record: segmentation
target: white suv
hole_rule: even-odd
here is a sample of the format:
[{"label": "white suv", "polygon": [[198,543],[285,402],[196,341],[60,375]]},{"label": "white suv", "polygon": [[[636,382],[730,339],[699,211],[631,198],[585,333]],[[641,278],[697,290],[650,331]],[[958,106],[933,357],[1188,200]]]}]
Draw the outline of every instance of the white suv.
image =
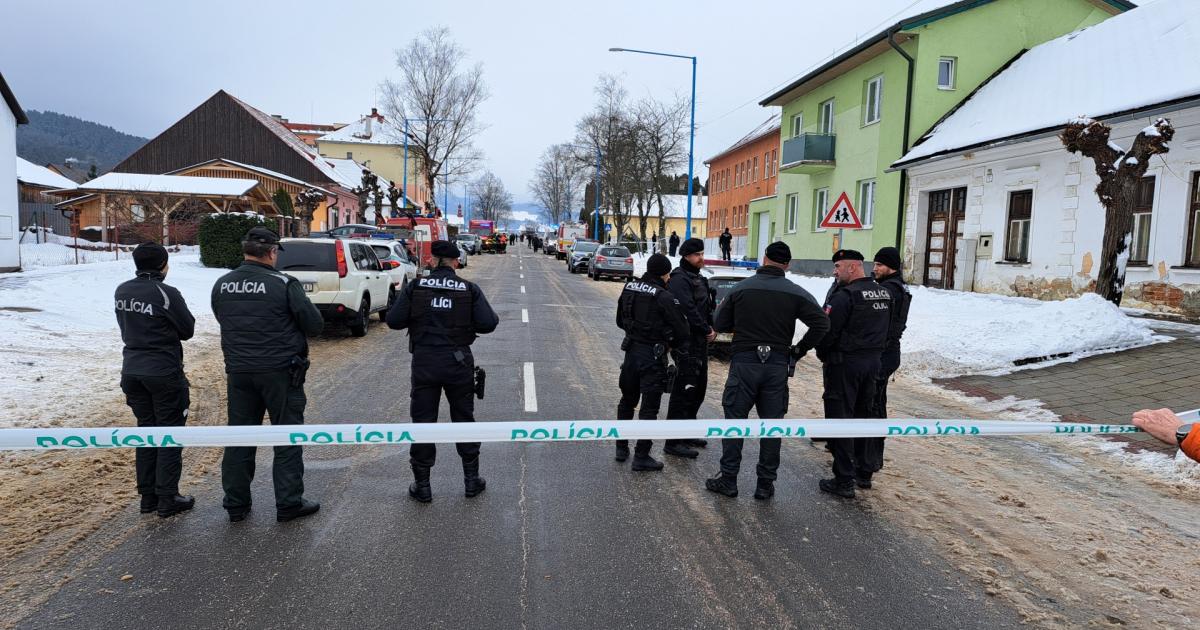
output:
[{"label": "white suv", "polygon": [[284,238],[276,265],[278,270],[299,280],[310,300],[328,321],[347,323],[352,336],[365,336],[370,314],[387,310],[392,280],[369,244],[360,240],[321,238]]}]

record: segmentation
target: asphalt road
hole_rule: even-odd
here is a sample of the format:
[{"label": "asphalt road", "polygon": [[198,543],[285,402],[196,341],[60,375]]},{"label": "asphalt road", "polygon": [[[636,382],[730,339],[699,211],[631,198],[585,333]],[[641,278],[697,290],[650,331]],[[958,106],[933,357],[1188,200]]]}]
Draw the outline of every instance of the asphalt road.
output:
[{"label": "asphalt road", "polygon": [[[1019,625],[1017,614],[992,601],[913,532],[900,531],[868,506],[820,495],[815,481],[828,471],[824,455],[806,444],[786,442],[776,497],[768,503],[751,499],[756,446],[748,442],[740,498],[730,500],[704,491],[703,479],[716,471],[720,445],[714,444],[693,462],[669,458],[662,473],[635,473],[613,461],[611,443],[484,444],[481,464],[489,489],[474,500],[463,497],[460,464],[452,446],[441,446],[433,477],[434,503],[417,505],[405,495],[410,476],[406,448],[337,446],[306,448],[306,496],[323,503],[319,515],[282,525],[274,522],[269,450],[260,451],[255,510],[243,524],[227,523],[216,475],[184,483],[199,499],[194,512],[165,521],[130,510],[121,516],[131,532],[18,627],[189,628],[634,628],[734,627],[993,628]],[[479,421],[610,417],[616,412],[620,333],[612,321],[619,284],[569,275],[561,262],[518,246],[505,255],[476,256],[463,275],[481,284],[502,320],[499,330],[475,343],[476,362],[488,369],[488,393],[475,407]],[[375,323],[365,338],[352,339],[333,329],[316,346],[309,384],[308,422],[407,422],[409,365],[406,336]],[[721,379],[713,379],[703,413],[718,416]],[[535,373],[536,412],[531,409],[523,373],[528,362]]]}]

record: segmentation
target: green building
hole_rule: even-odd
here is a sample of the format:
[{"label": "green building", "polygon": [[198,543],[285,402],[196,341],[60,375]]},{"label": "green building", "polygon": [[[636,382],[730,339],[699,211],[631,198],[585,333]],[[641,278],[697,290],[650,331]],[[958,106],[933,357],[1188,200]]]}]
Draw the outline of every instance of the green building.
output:
[{"label": "green building", "polygon": [[822,274],[829,273],[829,256],[838,247],[836,230],[819,228],[819,222],[843,192],[847,195],[865,226],[860,230],[846,230],[841,246],[860,250],[869,258],[880,247],[902,243],[904,173],[886,170],[917,140],[989,78],[1029,48],[1135,7],[1133,3],[1121,0],[922,0],[911,8],[912,15],[870,37],[759,102],[764,106],[782,107],[780,176],[777,194],[750,203],[748,255],[758,258],[765,243],[783,239],[792,249],[794,271]]}]

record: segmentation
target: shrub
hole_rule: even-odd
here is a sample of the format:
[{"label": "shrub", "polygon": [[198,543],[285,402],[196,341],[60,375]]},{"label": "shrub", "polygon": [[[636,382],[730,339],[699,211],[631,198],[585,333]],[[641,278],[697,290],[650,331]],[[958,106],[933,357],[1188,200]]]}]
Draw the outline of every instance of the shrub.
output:
[{"label": "shrub", "polygon": [[231,213],[209,214],[201,221],[198,234],[198,241],[200,248],[201,263],[208,267],[218,267],[233,268],[239,265],[243,259],[241,240],[250,228],[262,226],[275,229],[273,224],[269,224],[258,215]]}]

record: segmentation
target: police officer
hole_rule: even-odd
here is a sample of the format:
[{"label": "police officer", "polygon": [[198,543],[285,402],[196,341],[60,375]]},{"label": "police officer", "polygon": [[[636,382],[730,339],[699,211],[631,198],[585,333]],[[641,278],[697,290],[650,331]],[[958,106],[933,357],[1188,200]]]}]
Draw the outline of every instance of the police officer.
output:
[{"label": "police officer", "polygon": [[[670,259],[660,254],[654,254],[648,259],[646,271],[640,279],[628,282],[620,294],[615,322],[626,334],[621,348],[626,352],[619,378],[621,396],[617,410],[617,420],[631,420],[640,398],[639,420],[653,420],[657,418],[667,379],[667,356],[669,350],[675,350],[677,362],[686,362],[689,330],[679,302],[666,287],[666,280],[671,270]],[[664,465],[650,456],[652,440],[637,440],[631,469],[635,471],[659,471]],[[615,460],[625,462],[629,455],[628,440],[617,440]]]},{"label": "police officer", "polygon": [[[707,387],[707,343],[715,339],[716,333],[712,327],[712,301],[707,279],[699,274],[704,265],[704,242],[696,237],[683,242],[679,249],[681,258],[678,267],[672,271],[666,287],[680,304],[689,326],[689,358],[677,364],[678,371],[670,396],[667,414],[667,419],[695,419],[704,399]],[[667,440],[664,449],[665,454],[689,458],[697,458],[698,452],[691,446],[704,447],[708,443],[702,439],[685,439],[681,440]]]},{"label": "police officer", "polygon": [[[436,265],[429,275],[407,285],[387,314],[387,325],[394,330],[408,329],[410,351],[412,355],[411,374],[410,415],[414,423],[437,422],[441,393],[445,392],[452,422],[474,422],[475,367],[470,347],[478,335],[494,332],[500,321],[478,285],[458,277],[455,272],[459,265],[459,250],[450,241],[432,242],[431,251]],[[410,448],[410,462],[415,481],[409,487],[409,496],[423,504],[431,501],[430,471],[435,462],[436,448],[434,444],[413,444]],[[479,475],[480,442],[460,442],[455,445],[463,465],[465,496],[473,497],[485,491],[486,483]]]},{"label": "police officer", "polygon": [[[319,334],[323,328],[323,319],[296,279],[274,270],[280,251],[284,250],[277,234],[263,227],[254,227],[242,239],[244,262],[218,280],[211,291],[212,310],[221,327],[221,342],[227,375],[228,421],[230,426],[262,425],[264,413],[269,413],[272,425],[303,424],[306,398],[303,386],[308,365],[308,345],[306,337]],[[277,521],[285,522],[318,512],[319,504],[304,498],[302,448],[298,446],[275,446],[272,471]],[[243,522],[251,508],[251,483],[254,475],[256,447],[226,447],[222,463],[223,504],[231,522]]]},{"label": "police officer", "polygon": [[[752,406],[762,419],[780,419],[786,416],[789,396],[788,379],[792,353],[798,358],[812,348],[827,333],[829,323],[825,313],[809,293],[786,278],[785,272],[791,259],[790,247],[780,241],[767,246],[762,264],[754,276],[738,282],[722,302],[715,314],[715,330],[733,333],[728,377],[723,394],[722,403],[726,419],[746,419]],[[723,439],[719,474],[705,481],[708,490],[730,497],[738,496],[737,480],[742,458],[743,439]],[[760,438],[755,499],[766,500],[773,496],[781,445],[781,438]],[[808,329],[802,339],[792,348],[796,320],[803,322]]]},{"label": "police officer", "polygon": [[[877,283],[888,291],[891,301],[889,312],[891,317],[886,345],[881,357],[881,368],[876,383],[876,394],[874,402],[874,417],[882,419],[888,417],[887,406],[887,386],[891,376],[899,369],[901,358],[901,339],[906,327],[909,309],[912,297],[903,278],[899,251],[893,247],[884,247],[879,250],[874,258],[874,277]],[[863,438],[870,442],[867,454],[874,472],[881,469],[883,462],[884,438]],[[871,479],[867,478],[865,481],[869,488]]]},{"label": "police officer", "polygon": [[[834,272],[838,285],[827,301],[825,309],[830,321],[830,332],[817,347],[817,355],[823,362],[825,418],[873,418],[876,381],[880,372],[880,357],[886,345],[891,317],[891,298],[889,292],[866,276],[863,267],[864,256],[857,251],[843,249],[833,254]],[[871,476],[876,469],[868,450],[872,443],[860,438],[838,438],[827,440],[833,456],[833,478],[820,480],[820,490],[846,498],[854,498],[856,481],[859,487],[869,488]]]},{"label": "police officer", "polygon": [[[165,283],[168,267],[168,251],[160,244],[147,242],[134,249],[132,256],[136,269],[135,278],[119,285],[114,296],[116,317],[124,343],[123,362],[120,384],[139,427],[165,427],[184,426],[190,405],[189,385],[183,371],[183,354],[181,342],[193,337],[195,321],[179,291]],[[157,512],[160,517],[169,517],[194,507],[194,497],[179,495],[179,483],[182,467],[182,449],[138,447],[134,456],[141,514]]]}]

